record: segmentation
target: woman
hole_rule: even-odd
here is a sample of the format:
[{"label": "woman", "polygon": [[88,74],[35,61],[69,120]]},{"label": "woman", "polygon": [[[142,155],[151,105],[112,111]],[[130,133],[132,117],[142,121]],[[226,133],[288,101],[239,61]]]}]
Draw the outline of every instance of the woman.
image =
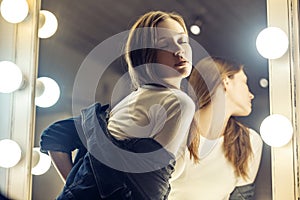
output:
[{"label": "woman", "polygon": [[[43,152],[49,152],[58,170],[63,177],[67,177],[65,187],[58,199],[167,199],[170,190],[169,179],[173,171],[176,158],[183,154],[186,147],[189,127],[195,111],[195,106],[191,98],[180,90],[181,80],[189,76],[192,68],[191,61],[191,48],[189,44],[186,26],[182,18],[178,14],[154,11],[141,16],[131,28],[127,41],[124,55],[128,65],[128,71],[135,90],[121,101],[110,112],[107,106],[102,106],[98,103],[83,110],[80,117],[65,120],[54,123],[43,132],[41,138],[41,148]],[[84,145],[88,151],[73,167],[70,157],[71,151],[77,148],[84,149]],[[67,159],[72,169],[70,173],[70,167],[64,168]]]},{"label": "woman", "polygon": [[[195,199],[218,200],[233,198],[229,196],[236,187],[249,185],[254,182],[260,163],[262,147],[262,141],[258,133],[239,122],[234,118],[238,116],[248,116],[251,111],[251,101],[254,97],[247,85],[247,77],[244,72],[243,66],[227,60],[217,57],[207,57],[200,61],[193,70],[189,79],[197,107],[190,131],[191,139],[191,143],[188,148],[190,152],[185,154],[177,163],[174,175],[171,181],[171,189],[170,199],[184,199],[191,200]],[[242,194],[238,199],[249,199],[253,195],[251,192]]]}]

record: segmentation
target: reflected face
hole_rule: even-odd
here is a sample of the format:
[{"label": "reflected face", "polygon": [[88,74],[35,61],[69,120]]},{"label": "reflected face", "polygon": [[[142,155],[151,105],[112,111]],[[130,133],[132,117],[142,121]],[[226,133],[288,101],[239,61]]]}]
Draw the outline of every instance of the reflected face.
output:
[{"label": "reflected face", "polygon": [[192,52],[188,36],[184,31],[184,28],[176,21],[169,18],[159,23],[157,27],[163,29],[158,29],[157,33],[157,37],[156,48],[158,49],[157,53],[156,62],[164,66],[169,66],[172,70],[159,71],[161,73],[166,73],[173,76],[184,78],[190,75],[192,67],[191,62],[192,64]]},{"label": "reflected face", "polygon": [[228,78],[228,82],[226,87],[226,92],[230,103],[231,115],[234,116],[247,116],[251,113],[252,109],[252,100],[255,96],[251,93],[247,84],[247,77],[242,69],[238,73],[234,74],[233,78]]}]

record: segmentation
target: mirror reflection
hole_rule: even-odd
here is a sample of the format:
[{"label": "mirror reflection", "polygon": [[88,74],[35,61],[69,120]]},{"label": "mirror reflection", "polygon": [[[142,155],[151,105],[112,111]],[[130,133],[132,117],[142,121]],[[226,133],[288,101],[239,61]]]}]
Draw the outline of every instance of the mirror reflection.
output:
[{"label": "mirror reflection", "polygon": [[[147,1],[142,3],[134,0],[123,1],[119,0],[110,1],[106,0],[87,0],[84,4],[68,0],[60,1],[55,0],[51,1],[42,1],[42,10],[47,10],[56,15],[59,27],[53,36],[40,40],[39,65],[38,77],[48,77],[54,79],[60,87],[60,96],[56,104],[47,108],[37,107],[36,122],[35,146],[39,146],[40,136],[43,130],[53,122],[70,117],[77,113],[73,113],[72,106],[75,77],[86,58],[95,47],[111,37],[129,29],[138,17],[149,11],[154,10],[174,11],[182,15],[189,30],[189,37],[199,43],[211,56],[220,56],[244,64],[243,69],[248,78],[247,80],[250,91],[255,95],[252,101],[252,113],[248,116],[238,117],[238,120],[255,131],[259,132],[259,127],[262,121],[269,113],[268,69],[267,60],[259,55],[256,49],[255,42],[257,35],[266,25],[266,2],[257,0],[251,2],[203,1],[163,1],[159,3]],[[114,105],[130,91],[120,91],[115,88],[121,78],[126,72],[126,62],[121,55],[113,61],[103,72],[95,92],[95,100],[100,102]],[[61,191],[64,183],[53,166],[45,174],[33,177],[33,199],[54,199]],[[272,199],[270,160],[270,148],[263,144],[261,162],[256,179],[255,199]],[[87,97],[83,90],[82,97],[76,99],[76,106],[79,108],[87,104]],[[193,52],[193,56],[197,57],[197,52]],[[199,29],[194,30],[197,24]],[[86,88],[87,93],[91,88]]]}]

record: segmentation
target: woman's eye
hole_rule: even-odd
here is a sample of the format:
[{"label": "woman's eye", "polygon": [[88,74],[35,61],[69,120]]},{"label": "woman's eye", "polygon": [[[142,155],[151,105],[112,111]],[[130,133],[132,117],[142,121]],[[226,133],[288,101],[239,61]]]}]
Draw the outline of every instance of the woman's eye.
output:
[{"label": "woman's eye", "polygon": [[164,48],[168,46],[168,42],[164,40],[159,40],[161,41],[158,41],[156,45],[158,49],[159,48]]},{"label": "woman's eye", "polygon": [[181,44],[189,43],[189,41],[187,37],[183,37],[179,39],[178,43]]},{"label": "woman's eye", "polygon": [[184,40],[180,41],[181,44],[188,43],[188,41]]}]

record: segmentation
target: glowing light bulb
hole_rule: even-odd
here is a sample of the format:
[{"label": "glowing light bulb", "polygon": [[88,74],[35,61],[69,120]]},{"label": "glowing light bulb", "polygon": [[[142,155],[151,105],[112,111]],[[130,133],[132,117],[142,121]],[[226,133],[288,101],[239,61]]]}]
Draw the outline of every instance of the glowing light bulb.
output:
[{"label": "glowing light bulb", "polygon": [[32,159],[33,165],[31,172],[32,174],[37,175],[41,175],[47,172],[51,166],[51,158],[47,155],[45,154],[40,152],[40,148],[39,147],[35,147],[34,149],[33,147],[33,155]]},{"label": "glowing light bulb", "polygon": [[0,64],[0,92],[5,93],[10,93],[15,91],[21,87],[23,82],[23,76],[21,71],[19,67],[15,64],[9,61],[1,61]]},{"label": "glowing light bulb", "polygon": [[259,82],[260,86],[263,88],[267,88],[269,84],[268,80],[264,78],[261,78]]},{"label": "glowing light bulb", "polygon": [[190,27],[190,31],[195,35],[199,35],[201,31],[200,27],[197,25],[193,25]]},{"label": "glowing light bulb", "polygon": [[265,143],[273,147],[280,147],[285,145],[291,140],[293,133],[293,128],[291,122],[285,116],[278,114],[274,114],[265,118],[261,124],[260,129],[260,133],[262,138]]},{"label": "glowing light bulb", "polygon": [[0,7],[1,13],[1,14],[5,20],[11,23],[17,23],[21,22],[27,17],[29,8],[26,0],[3,0]]},{"label": "glowing light bulb", "polygon": [[14,141],[9,139],[4,139],[0,141],[0,167],[7,168],[13,167],[14,166],[20,161],[21,157],[21,149],[19,145]]},{"label": "glowing light bulb", "polygon": [[288,43],[288,38],[284,31],[283,32],[280,28],[274,27],[270,27],[261,31],[257,37],[256,42],[256,46],[259,53],[264,57],[268,59],[274,59],[279,58],[284,55],[288,48],[289,42]]},{"label": "glowing light bulb", "polygon": [[46,77],[41,77],[37,79],[36,91],[35,104],[40,107],[49,107],[55,104],[58,100],[60,96],[60,90],[59,86],[53,79]]},{"label": "glowing light bulb", "polygon": [[57,30],[58,26],[58,22],[57,19],[54,14],[46,10],[41,10],[40,13],[40,19],[39,21],[40,25],[38,33],[39,38],[48,38],[52,36]]}]

